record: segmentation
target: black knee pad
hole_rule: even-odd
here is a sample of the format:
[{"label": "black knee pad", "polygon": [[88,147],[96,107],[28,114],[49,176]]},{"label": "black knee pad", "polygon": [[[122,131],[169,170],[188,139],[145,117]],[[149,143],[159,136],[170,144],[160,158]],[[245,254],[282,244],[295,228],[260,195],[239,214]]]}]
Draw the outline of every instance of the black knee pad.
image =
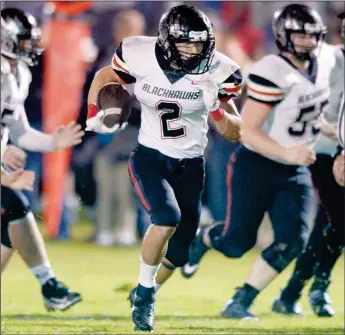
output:
[{"label": "black knee pad", "polygon": [[274,269],[279,273],[283,271],[302,251],[304,247],[304,239],[300,239],[288,244],[283,242],[275,241],[267,248],[262,252],[262,258]]},{"label": "black knee pad", "polygon": [[168,249],[165,257],[170,263],[174,265],[174,267],[181,267],[185,265],[188,262],[189,258],[189,245],[187,246],[179,243],[171,238],[169,241]]},{"label": "black knee pad", "polygon": [[181,267],[187,263],[189,259],[189,248],[195,236],[198,226],[198,218],[190,218],[190,220],[188,219],[181,221],[179,225],[173,235],[169,241],[167,253],[165,257],[170,262],[176,267]]},{"label": "black knee pad", "polygon": [[1,215],[1,244],[7,247],[8,248],[12,248],[12,245],[10,240],[8,227],[9,225],[9,221],[6,217],[5,215]]},{"label": "black knee pad", "polygon": [[237,241],[231,241],[226,238],[226,236],[222,236],[223,231],[224,227],[224,224],[217,224],[209,230],[209,235],[213,248],[222,253],[227,257],[232,258],[238,258],[242,257],[245,253],[253,247],[253,245],[249,245],[245,243],[236,244]]}]

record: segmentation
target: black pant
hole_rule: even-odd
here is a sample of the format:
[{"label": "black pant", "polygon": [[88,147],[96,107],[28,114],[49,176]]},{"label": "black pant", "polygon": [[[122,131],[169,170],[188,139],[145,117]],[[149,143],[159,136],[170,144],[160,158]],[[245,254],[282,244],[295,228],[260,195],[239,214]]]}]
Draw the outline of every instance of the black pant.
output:
[{"label": "black pant", "polygon": [[1,244],[5,245],[6,247],[11,248],[11,243],[8,232],[8,226],[10,222],[15,220],[22,219],[30,210],[30,205],[28,200],[25,196],[21,191],[16,191],[6,187],[1,186]]},{"label": "black pant", "polygon": [[166,257],[174,266],[183,266],[188,260],[188,252],[189,246],[193,239],[199,224],[201,209],[201,198],[204,186],[204,182],[205,162],[203,157],[199,157],[188,159],[177,159],[169,157],[156,150],[140,145],[131,153],[128,166],[131,182],[135,192],[150,216],[154,225],[177,227],[176,231],[170,240]]},{"label": "black pant", "polygon": [[298,257],[294,272],[289,282],[287,287],[283,292],[283,299],[290,299],[294,300],[299,297],[304,286],[309,279],[315,274],[315,285],[321,285],[325,290],[329,284],[332,270],[344,246],[344,189],[337,184],[332,174],[333,159],[330,155],[319,154],[316,162],[310,169],[312,173],[313,181],[318,193],[320,199],[320,203],[315,223],[306,248],[302,254]]},{"label": "black pant", "polygon": [[227,215],[221,236],[214,236],[213,247],[225,255],[232,258],[240,257],[252,248],[255,244],[259,227],[266,211],[270,216],[276,241],[294,249],[302,249],[306,241],[306,234],[308,221],[313,208],[314,194],[310,173],[307,168],[280,164],[249,150],[241,145],[231,157],[228,167],[227,185],[228,189],[227,204]]}]

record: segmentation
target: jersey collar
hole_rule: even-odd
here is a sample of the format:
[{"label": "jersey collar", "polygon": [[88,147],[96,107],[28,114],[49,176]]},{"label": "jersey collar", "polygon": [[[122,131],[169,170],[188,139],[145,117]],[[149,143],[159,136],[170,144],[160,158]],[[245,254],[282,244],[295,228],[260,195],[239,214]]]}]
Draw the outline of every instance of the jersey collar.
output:
[{"label": "jersey collar", "polygon": [[185,75],[186,74],[175,71],[170,67],[169,62],[165,59],[161,50],[161,49],[157,43],[156,42],[155,49],[155,53],[157,61],[164,74],[171,84],[173,84],[185,76]]},{"label": "jersey collar", "polygon": [[307,70],[305,71],[296,67],[288,58],[281,54],[279,54],[279,56],[292,66],[295,70],[314,84],[315,84],[318,72],[318,65],[317,58],[314,56],[311,58],[309,66]]}]

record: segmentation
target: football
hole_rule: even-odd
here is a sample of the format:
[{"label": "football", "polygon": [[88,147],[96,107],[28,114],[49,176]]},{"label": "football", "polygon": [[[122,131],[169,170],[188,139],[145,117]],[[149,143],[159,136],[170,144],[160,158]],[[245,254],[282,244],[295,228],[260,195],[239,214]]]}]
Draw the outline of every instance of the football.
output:
[{"label": "football", "polygon": [[97,101],[97,106],[99,111],[104,111],[104,115],[103,120],[104,125],[110,128],[117,124],[121,125],[128,120],[131,112],[131,103],[130,96],[127,90],[119,83],[112,82],[103,86],[100,90],[98,94]]}]

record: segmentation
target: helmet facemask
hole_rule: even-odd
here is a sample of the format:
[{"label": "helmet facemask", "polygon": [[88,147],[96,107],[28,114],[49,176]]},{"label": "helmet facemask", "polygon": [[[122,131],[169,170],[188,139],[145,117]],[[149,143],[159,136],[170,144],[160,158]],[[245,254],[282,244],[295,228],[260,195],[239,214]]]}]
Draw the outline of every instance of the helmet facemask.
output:
[{"label": "helmet facemask", "polygon": [[19,55],[20,59],[24,61],[27,64],[31,66],[38,64],[36,59],[44,50],[42,43],[41,32],[40,28],[37,27],[31,30],[31,36],[23,35],[18,35],[18,43]]}]

